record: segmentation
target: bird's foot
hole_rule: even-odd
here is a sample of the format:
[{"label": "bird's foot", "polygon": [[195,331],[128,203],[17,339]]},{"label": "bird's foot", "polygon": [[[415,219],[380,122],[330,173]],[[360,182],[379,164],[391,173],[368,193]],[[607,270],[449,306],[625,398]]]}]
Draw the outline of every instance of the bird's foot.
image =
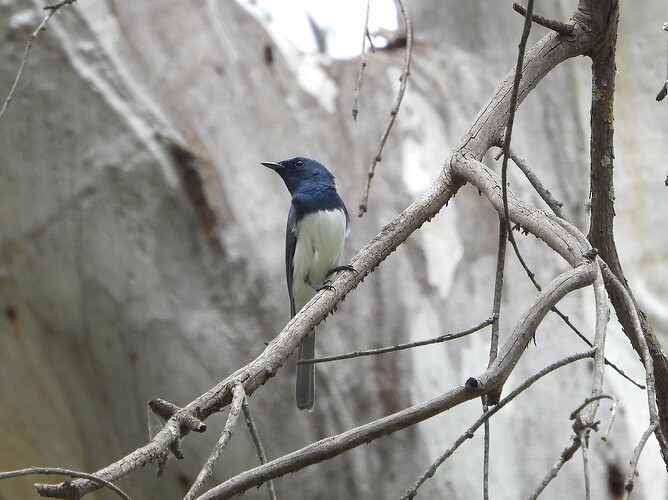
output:
[{"label": "bird's foot", "polygon": [[359,272],[351,265],[339,265],[341,266],[336,266],[329,270],[326,276],[328,277],[335,273],[342,271],[350,271],[356,274]]},{"label": "bird's foot", "polygon": [[334,292],[336,292],[336,291],[335,287],[330,283],[332,282],[328,280],[324,282],[321,286],[315,287],[316,292],[319,292],[326,289],[326,290],[330,290]]}]

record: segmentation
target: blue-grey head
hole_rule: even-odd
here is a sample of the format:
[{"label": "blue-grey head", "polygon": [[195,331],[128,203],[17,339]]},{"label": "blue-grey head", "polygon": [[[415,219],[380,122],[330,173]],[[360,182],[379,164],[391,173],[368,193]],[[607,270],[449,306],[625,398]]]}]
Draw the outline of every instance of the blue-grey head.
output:
[{"label": "blue-grey head", "polygon": [[296,157],[291,159],[275,162],[262,162],[261,164],[276,171],[282,178],[291,194],[314,189],[335,188],[335,184],[334,177],[325,166],[315,160],[304,157]]}]

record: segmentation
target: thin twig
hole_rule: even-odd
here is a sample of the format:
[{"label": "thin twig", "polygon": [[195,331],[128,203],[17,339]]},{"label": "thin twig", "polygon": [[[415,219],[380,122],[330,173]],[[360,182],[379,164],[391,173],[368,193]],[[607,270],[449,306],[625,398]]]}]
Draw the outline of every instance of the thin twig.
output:
[{"label": "thin twig", "polygon": [[605,394],[600,394],[595,396],[586,398],[580,406],[572,412],[569,418],[572,420],[576,419],[579,413],[587,406],[591,403],[595,401],[599,401],[602,399],[609,399],[615,403],[617,399],[612,396]]},{"label": "thin twig", "polygon": [[590,500],[591,498],[590,476],[589,469],[588,451],[589,447],[588,438],[585,437],[586,442],[581,448],[583,460],[584,477],[585,487],[585,500]]},{"label": "thin twig", "polygon": [[496,357],[498,352],[499,330],[500,313],[501,307],[503,288],[504,277],[505,259],[507,244],[508,225],[505,218],[499,216],[499,234],[498,241],[497,264],[495,278],[492,318],[492,334],[490,343],[489,366]]},{"label": "thin twig", "polygon": [[511,153],[511,143],[512,133],[517,106],[520,82],[522,77],[522,70],[526,46],[531,27],[531,17],[533,10],[533,0],[529,0],[522,34],[518,49],[518,54],[511,94],[508,120],[507,120],[503,145],[502,180],[502,190],[503,212],[506,223],[509,229],[508,236],[517,257],[520,263],[536,288],[540,291],[540,286],[536,280],[533,272],[529,269],[520,252],[514,237],[508,210],[508,194],[507,177],[508,163]]},{"label": "thin twig", "polygon": [[[554,31],[562,35],[571,36],[574,31],[574,26],[555,20],[546,18],[533,12],[531,15],[532,20],[538,24]],[[516,3],[513,4],[513,9],[524,17],[527,17],[527,9]]]},{"label": "thin twig", "polygon": [[131,500],[131,498],[118,487],[112,483],[96,475],[62,468],[42,467],[31,467],[13,471],[0,472],[0,480],[26,476],[29,475],[58,475],[67,476],[73,478],[82,478],[91,480],[108,488],[125,500]]},{"label": "thin twig", "polygon": [[[663,100],[668,94],[668,62],[667,64],[667,69],[666,80],[658,93],[655,99],[659,102]],[[668,56],[668,41],[667,43],[667,58]],[[668,25],[668,23],[667,22],[664,26]],[[668,183],[668,178],[667,181]]]},{"label": "thin twig", "polygon": [[246,397],[243,387],[239,382],[232,386],[233,398],[232,402],[226,423],[220,437],[207,461],[200,471],[195,481],[183,500],[191,500],[195,499],[199,491],[206,480],[212,473],[216,463],[220,457],[223,450],[231,438],[233,426],[236,424],[243,402]]},{"label": "thin twig", "polygon": [[563,207],[563,203],[556,200],[550,191],[543,186],[541,182],[531,169],[525,159],[521,158],[511,147],[510,152],[510,156],[513,161],[520,169],[523,172],[527,179],[556,216],[563,219],[564,217],[561,208]]},{"label": "thin twig", "polygon": [[47,5],[43,7],[43,10],[48,10],[53,11],[57,10],[63,6],[66,5],[70,5],[76,2],[78,0],[63,0],[55,4]]},{"label": "thin twig", "polygon": [[357,83],[354,92],[352,112],[353,119],[356,121],[358,113],[358,109],[359,93],[362,87],[365,69],[367,65],[366,56],[366,45],[367,39],[371,42],[369,31],[369,22],[370,6],[371,0],[367,0],[366,11],[364,26],[364,30],[361,51],[361,65],[359,70]]},{"label": "thin twig", "polygon": [[[568,316],[563,313],[556,307],[551,309],[551,311],[558,315],[573,332],[584,342],[590,347],[593,347],[593,343],[571,322]],[[606,358],[604,360],[605,364],[609,366],[620,375],[628,381],[643,391],[646,387],[634,380],[629,376],[620,368]]]},{"label": "thin twig", "polygon": [[[578,435],[582,444],[583,469],[585,486],[585,500],[591,500],[590,472],[588,454],[590,434],[592,428],[596,428],[594,422],[595,415],[598,409],[600,398],[614,399],[612,397],[602,394],[605,360],[604,356],[607,327],[610,317],[610,311],[608,306],[604,282],[600,266],[597,270],[597,276],[593,286],[594,290],[596,311],[596,321],[594,341],[595,349],[593,376],[591,394],[577,410],[571,414],[571,419],[575,420],[574,429]],[[585,415],[581,418],[581,412]]]},{"label": "thin twig", "polygon": [[414,498],[419,487],[429,478],[433,476],[439,466],[443,464],[457,449],[464,442],[473,437],[474,433],[483,423],[488,421],[492,416],[540,379],[546,375],[557,369],[579,360],[593,357],[595,353],[594,349],[567,357],[546,367],[527,379],[519,386],[504,398],[495,406],[486,412],[455,441],[451,447],[446,450],[404,494],[400,500],[408,500]]},{"label": "thin twig", "polygon": [[[499,216],[499,231],[498,246],[493,305],[492,320],[492,329],[490,343],[489,361],[488,366],[491,366],[497,355],[498,349],[500,322],[500,315],[504,278],[505,260],[505,256],[507,245],[507,229],[506,220],[501,216]],[[484,422],[483,465],[483,500],[489,500],[489,474],[490,452],[490,438],[491,432],[489,420]],[[489,406],[488,397],[484,396],[482,401],[483,405],[483,411],[487,413]]]},{"label": "thin twig", "polygon": [[596,270],[596,278],[594,282],[594,289],[596,309],[596,321],[594,345],[594,364],[592,386],[590,396],[575,410],[570,414],[570,419],[574,420],[573,427],[574,433],[569,444],[562,452],[558,460],[535,489],[530,493],[528,498],[533,499],[537,498],[547,486],[558,474],[565,463],[572,458],[578,448],[583,447],[583,463],[585,478],[585,494],[590,496],[588,456],[587,451],[591,429],[597,426],[594,420],[600,399],[615,399],[602,393],[604,366],[604,352],[607,327],[610,312],[607,303],[603,278],[600,264]]},{"label": "thin twig", "polygon": [[391,346],[373,349],[357,351],[339,355],[298,361],[298,364],[311,364],[322,363],[365,356],[376,355],[428,345],[454,340],[474,333],[484,328],[492,323],[493,319],[489,318],[478,325],[461,332],[452,334],[445,334],[435,338],[426,340],[418,341]]},{"label": "thin twig", "polygon": [[386,127],[384,131],[377,151],[369,167],[362,200],[359,206],[358,217],[362,217],[367,210],[369,192],[372,178],[375,174],[376,164],[381,161],[382,156],[382,152],[399,110],[405,91],[408,78],[410,74],[410,65],[412,57],[413,39],[412,24],[410,16],[404,4],[404,0],[396,0],[399,6],[404,19],[404,28],[406,31],[406,48],[403,69],[400,78],[400,86],[394,106],[390,112],[390,116]]},{"label": "thin twig", "polygon": [[577,435],[571,436],[571,441],[567,447],[562,452],[557,461],[535,489],[527,495],[527,500],[536,500],[545,488],[557,475],[565,463],[572,458],[574,454],[581,445],[580,439]]},{"label": "thin twig", "polygon": [[[260,439],[257,428],[251,414],[248,402],[248,398],[244,398],[242,404],[242,410],[244,414],[245,420],[257,451],[259,460],[261,464],[266,464],[267,459],[264,448]],[[269,480],[267,484],[270,500],[276,500],[276,494],[273,480]]]},{"label": "thin twig", "polygon": [[659,427],[657,422],[652,422],[643,434],[639,442],[634,451],[630,464],[625,483],[623,500],[627,499],[634,487],[634,478],[637,474],[637,465],[644,447],[652,433],[655,433]]},{"label": "thin twig", "polygon": [[43,8],[50,11],[33,32],[29,35],[19,67],[19,68],[13,83],[0,111],[0,119],[1,121],[9,105],[18,86],[20,80],[23,74],[28,57],[33,44],[40,32],[46,30],[46,25],[61,6],[73,4],[76,0],[64,0],[56,4],[45,7]]},{"label": "thin twig", "polygon": [[602,441],[606,442],[608,441],[608,437],[616,415],[616,411],[618,403],[618,399],[614,397],[610,397],[612,404],[610,409],[611,415],[605,430],[601,438]]},{"label": "thin twig", "polygon": [[653,359],[643,332],[639,316],[633,300],[627,289],[621,281],[603,261],[599,258],[604,276],[606,280],[623,298],[626,303],[630,314],[633,327],[632,335],[635,335],[642,361],[646,371],[646,388],[650,420],[650,424],[656,424],[655,433],[661,449],[668,450],[668,440],[661,430],[657,404]]}]

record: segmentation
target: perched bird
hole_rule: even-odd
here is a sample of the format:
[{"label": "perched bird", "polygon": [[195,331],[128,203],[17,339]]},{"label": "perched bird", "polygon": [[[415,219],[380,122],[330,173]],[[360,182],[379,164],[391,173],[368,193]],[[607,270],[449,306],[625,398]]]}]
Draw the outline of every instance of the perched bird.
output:
[{"label": "perched bird", "polygon": [[[282,178],[292,197],[286,228],[286,274],[292,317],[319,291],[327,286],[325,282],[329,275],[348,266],[338,266],[345,239],[349,231],[349,218],[345,205],[336,190],[334,177],[325,166],[315,160],[303,157],[297,157],[279,162],[262,162],[263,165],[276,171]],[[315,364],[297,364],[296,402],[299,409],[313,410],[315,398]],[[315,352],[315,329],[307,334],[299,347],[298,360],[314,359]]]}]

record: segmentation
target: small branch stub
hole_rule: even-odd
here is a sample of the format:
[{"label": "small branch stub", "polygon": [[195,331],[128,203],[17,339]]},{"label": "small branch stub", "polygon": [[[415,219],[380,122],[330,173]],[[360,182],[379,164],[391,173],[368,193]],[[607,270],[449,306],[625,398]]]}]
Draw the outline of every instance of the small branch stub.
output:
[{"label": "small branch stub", "polygon": [[[572,36],[574,31],[574,26],[555,20],[549,19],[534,13],[532,13],[531,18],[535,23],[545,27],[565,36]],[[526,8],[516,3],[513,4],[513,10],[526,18],[527,12]]]}]

